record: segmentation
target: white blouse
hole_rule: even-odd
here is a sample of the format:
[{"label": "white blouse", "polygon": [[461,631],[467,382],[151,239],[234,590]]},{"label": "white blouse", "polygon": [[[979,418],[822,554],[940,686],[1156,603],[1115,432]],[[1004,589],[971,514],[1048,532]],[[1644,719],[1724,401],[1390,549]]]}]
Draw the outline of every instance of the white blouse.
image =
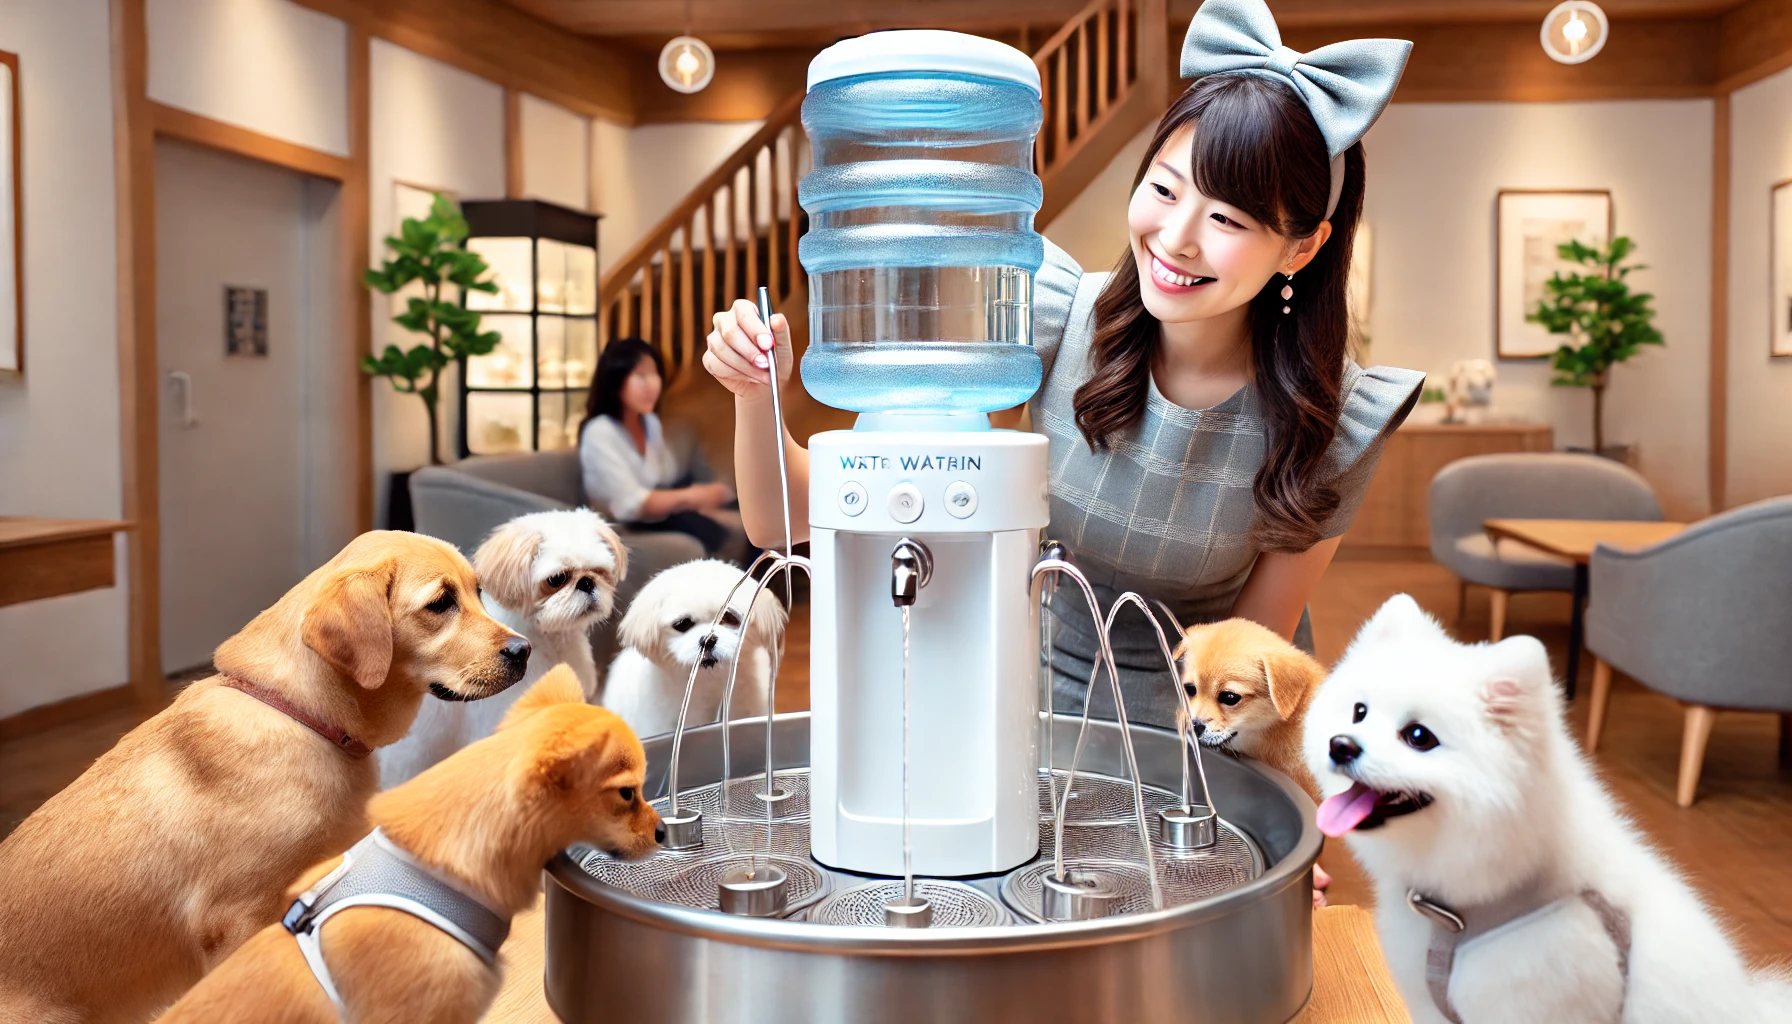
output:
[{"label": "white blouse", "polygon": [[632,437],[619,421],[607,415],[594,416],[582,429],[579,448],[583,487],[587,502],[615,522],[638,522],[641,508],[651,491],[668,487],[679,479],[681,471],[676,455],[666,443],[658,415],[648,414],[643,417],[646,439],[645,452],[638,450]]}]

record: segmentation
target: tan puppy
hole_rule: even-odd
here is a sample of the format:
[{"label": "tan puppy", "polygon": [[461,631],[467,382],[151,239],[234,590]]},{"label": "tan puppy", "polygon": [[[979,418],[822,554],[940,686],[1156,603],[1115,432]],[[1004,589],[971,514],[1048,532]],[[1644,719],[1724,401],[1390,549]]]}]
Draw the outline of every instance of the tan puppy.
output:
[{"label": "tan puppy", "polygon": [[[579,678],[562,664],[523,694],[492,736],[469,745],[415,778],[372,799],[368,816],[396,845],[506,918],[530,906],[539,892],[541,868],[556,852],[575,842],[586,842],[630,860],[655,851],[659,817],[641,794],[646,765],[642,744],[622,720],[606,709],[586,704]],[[401,910],[363,906],[344,909],[320,926],[323,955],[350,1019],[362,1024],[413,1022],[470,1024],[482,1016],[499,991],[500,973],[452,936]],[[266,927],[182,999],[163,1020],[199,1024],[266,1022],[334,1024],[339,1016],[308,966],[293,935],[278,923]],[[340,856],[309,870],[295,887],[295,895],[334,869]]]},{"label": "tan puppy", "polygon": [[[522,676],[529,645],[482,610],[473,569],[450,545],[412,533],[379,532],[362,535],[218,648],[213,661],[223,674],[191,685],[165,710],[126,735],[77,780],[26,819],[0,847],[0,1022],[52,1023],[145,1021],[286,909],[285,886],[306,866],[347,846],[366,832],[365,805],[377,786],[377,765],[364,750],[393,742],[407,730],[427,689],[460,700],[498,693]],[[226,677],[258,688],[262,698],[227,684]]]},{"label": "tan puppy", "polygon": [[1314,693],[1327,674],[1318,662],[1273,631],[1252,620],[1237,618],[1189,627],[1176,653],[1184,667],[1184,684],[1195,729],[1203,745],[1222,748],[1257,759],[1290,776],[1317,800],[1321,797],[1302,754],[1304,716]]}]

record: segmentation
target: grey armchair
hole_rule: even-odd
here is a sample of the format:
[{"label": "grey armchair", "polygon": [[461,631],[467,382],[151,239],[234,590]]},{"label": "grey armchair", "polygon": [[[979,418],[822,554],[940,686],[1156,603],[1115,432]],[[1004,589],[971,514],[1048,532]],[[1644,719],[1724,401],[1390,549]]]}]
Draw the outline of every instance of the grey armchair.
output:
[{"label": "grey armchair", "polygon": [[[414,472],[409,483],[417,532],[444,539],[469,555],[497,525],[524,513],[571,508],[584,504],[578,452],[567,450],[508,455],[474,456],[448,466],[425,467]],[[702,544],[683,532],[645,533],[616,526],[629,554],[628,573],[617,590],[618,615],[593,632],[593,653],[601,673],[618,649],[615,633],[616,620],[643,583],[665,567],[704,557]]]},{"label": "grey armchair", "polygon": [[1781,713],[1782,760],[1787,754],[1786,714],[1792,711],[1792,524],[1792,496],[1749,504],[1701,521],[1671,539],[1641,550],[1596,549],[1590,561],[1591,591],[1586,620],[1586,646],[1596,657],[1587,740],[1589,750],[1597,747],[1604,720],[1614,667],[1652,689],[1686,704],[1677,793],[1678,804],[1688,807],[1694,800],[1705,750],[1718,708]]},{"label": "grey armchair", "polygon": [[1598,456],[1562,453],[1510,453],[1467,457],[1446,465],[1430,482],[1427,501],[1431,555],[1459,577],[1459,620],[1470,583],[1492,588],[1490,639],[1502,639],[1509,596],[1517,591],[1574,590],[1573,564],[1519,544],[1493,544],[1482,527],[1487,518],[1517,518],[1660,521],[1663,512],[1648,482],[1627,466]]}]

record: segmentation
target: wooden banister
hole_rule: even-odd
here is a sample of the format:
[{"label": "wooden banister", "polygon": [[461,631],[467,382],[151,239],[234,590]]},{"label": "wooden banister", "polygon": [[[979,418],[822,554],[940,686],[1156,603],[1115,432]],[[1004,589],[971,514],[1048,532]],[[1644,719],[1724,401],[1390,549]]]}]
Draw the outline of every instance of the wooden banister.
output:
[{"label": "wooden banister", "polygon": [[[599,283],[600,342],[635,333],[659,346],[674,385],[698,362],[698,346],[709,330],[710,316],[735,297],[752,294],[763,283],[771,290],[775,303],[782,306],[799,284],[807,284],[796,258],[796,241],[802,234],[801,211],[794,198],[807,150],[799,122],[803,95],[799,91],[774,108],[764,124],[612,265]],[[788,196],[789,225],[780,222],[779,196]],[[769,201],[761,202],[761,185],[767,186]]]}]

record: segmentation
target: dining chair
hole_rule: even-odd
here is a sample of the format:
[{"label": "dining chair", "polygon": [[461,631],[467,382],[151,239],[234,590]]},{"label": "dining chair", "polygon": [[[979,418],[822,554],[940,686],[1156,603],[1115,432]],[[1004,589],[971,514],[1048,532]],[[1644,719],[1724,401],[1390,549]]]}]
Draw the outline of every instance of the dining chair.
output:
[{"label": "dining chair", "polygon": [[1427,506],[1431,555],[1459,578],[1458,620],[1463,616],[1470,583],[1492,589],[1490,640],[1502,639],[1510,594],[1522,591],[1573,591],[1573,564],[1518,542],[1490,540],[1482,526],[1487,518],[1514,518],[1660,521],[1663,517],[1659,502],[1644,477],[1625,465],[1603,457],[1568,453],[1503,453],[1468,457],[1447,464],[1429,484]]},{"label": "dining chair", "polygon": [[1683,702],[1685,714],[1676,797],[1683,808],[1694,801],[1706,748],[1718,709],[1775,712],[1781,716],[1780,756],[1783,763],[1792,753],[1787,717],[1792,711],[1792,500],[1791,495],[1745,505],[1695,523],[1671,539],[1643,549],[1626,550],[1598,547],[1590,560],[1591,593],[1585,620],[1586,648],[1596,656],[1587,737],[1588,750],[1596,749],[1605,721],[1613,670],[1621,671],[1648,688]]}]

